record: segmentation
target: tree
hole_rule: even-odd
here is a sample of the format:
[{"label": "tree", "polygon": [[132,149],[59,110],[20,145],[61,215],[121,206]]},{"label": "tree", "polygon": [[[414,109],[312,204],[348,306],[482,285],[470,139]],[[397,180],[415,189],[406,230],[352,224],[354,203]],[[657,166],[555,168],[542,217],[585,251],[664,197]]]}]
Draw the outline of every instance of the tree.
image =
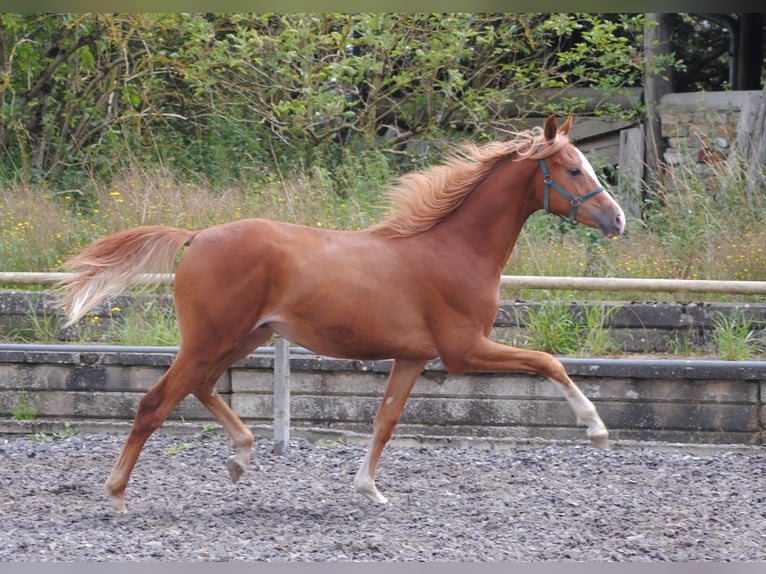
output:
[{"label": "tree", "polygon": [[139,132],[147,120],[167,117],[174,112],[166,108],[173,95],[173,78],[177,75],[173,61],[162,54],[163,36],[168,30],[161,17],[154,19],[140,15],[80,14],[39,15],[31,14],[1,14],[0,19],[0,146],[6,163],[23,175],[36,174],[41,178],[57,178],[66,167],[88,164],[91,168],[108,159],[98,153],[110,138],[128,137],[127,127]]},{"label": "tree", "polygon": [[530,113],[564,112],[637,115],[641,110],[618,110],[605,105],[594,106],[580,97],[550,97],[550,91],[587,85],[607,95],[641,83],[640,44],[644,19],[639,15],[557,14],[373,14],[3,14],[0,18],[0,144],[4,164],[22,176],[55,180],[81,171],[106,178],[122,161],[154,159],[213,177],[236,177],[245,157],[255,166],[277,162],[286,166],[339,161],[350,150],[376,150],[404,170],[441,154],[442,144],[470,133],[476,141],[496,137],[496,129],[514,129],[516,119]]}]

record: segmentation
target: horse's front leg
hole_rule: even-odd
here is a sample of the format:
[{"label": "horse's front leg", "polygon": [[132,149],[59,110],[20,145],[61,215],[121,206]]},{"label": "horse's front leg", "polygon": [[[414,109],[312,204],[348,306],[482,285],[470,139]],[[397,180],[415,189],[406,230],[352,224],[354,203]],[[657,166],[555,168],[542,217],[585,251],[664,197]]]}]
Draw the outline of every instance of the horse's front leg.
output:
[{"label": "horse's front leg", "polygon": [[501,344],[483,338],[470,347],[469,352],[458,355],[443,355],[442,360],[450,373],[486,371],[492,372],[513,371],[530,372],[544,376],[557,384],[576,416],[579,424],[587,427],[586,434],[593,444],[600,448],[609,448],[608,431],[593,404],[571,380],[561,362],[545,352],[520,349]]},{"label": "horse's front leg", "polygon": [[374,432],[365,457],[355,477],[354,486],[356,491],[376,503],[384,503],[388,502],[387,498],[380,493],[375,484],[375,471],[383,449],[393,433],[412,388],[425,365],[426,361],[412,361],[396,360],[393,365],[382,401],[373,423]]}]

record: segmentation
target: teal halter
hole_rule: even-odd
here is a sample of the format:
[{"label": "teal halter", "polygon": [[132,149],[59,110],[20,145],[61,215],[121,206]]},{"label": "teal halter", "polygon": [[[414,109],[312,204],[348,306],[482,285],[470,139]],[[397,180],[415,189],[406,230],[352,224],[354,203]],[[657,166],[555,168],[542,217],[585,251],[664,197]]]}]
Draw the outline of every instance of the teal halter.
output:
[{"label": "teal halter", "polygon": [[[569,201],[571,208],[570,214],[567,221],[571,224],[576,224],[575,218],[578,207],[585,201],[601,192],[605,189],[601,186],[579,197],[573,196],[561,187],[558,183],[554,181],[547,167],[545,160],[541,158],[540,162],[544,177],[545,188],[544,189],[544,209],[546,213],[552,213],[549,209],[549,202],[550,188],[552,187],[560,194]],[[564,216],[559,216],[565,219]]]}]

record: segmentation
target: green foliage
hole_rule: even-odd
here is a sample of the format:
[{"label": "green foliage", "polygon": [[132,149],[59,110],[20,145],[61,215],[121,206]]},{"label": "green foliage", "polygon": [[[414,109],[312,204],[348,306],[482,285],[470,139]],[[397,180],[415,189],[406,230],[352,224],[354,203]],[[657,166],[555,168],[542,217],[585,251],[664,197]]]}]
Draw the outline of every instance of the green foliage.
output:
[{"label": "green foliage", "polygon": [[608,91],[615,88],[640,85],[642,72],[636,64],[637,51],[636,46],[643,30],[644,21],[641,15],[618,15],[614,18],[591,14],[554,14],[540,25],[541,30],[559,37],[559,46],[564,49],[556,52],[557,68],[560,72],[555,85],[562,87],[574,85],[592,85],[601,90]]},{"label": "green foliage", "polygon": [[12,340],[22,342],[37,342],[52,343],[58,341],[58,335],[63,320],[59,315],[50,313],[45,309],[38,313],[35,309],[30,309],[26,316],[26,326],[12,329],[8,336]]},{"label": "green foliage", "polygon": [[134,307],[125,312],[115,307],[111,310],[115,326],[106,333],[102,338],[121,345],[138,346],[150,345],[169,346],[178,346],[180,338],[178,327],[173,308],[166,308],[151,301],[141,307]]},{"label": "green foliage", "polygon": [[570,304],[564,301],[558,301],[553,303],[541,304],[537,310],[529,309],[527,327],[530,331],[529,340],[534,349],[556,354],[575,354],[580,348],[585,329],[582,322],[575,318]]},{"label": "green foliage", "polygon": [[614,314],[619,310],[619,306],[613,306],[609,307],[603,305],[594,305],[585,307],[583,320],[584,336],[580,350],[595,356],[603,355],[612,350],[612,346],[607,329],[606,329]]},{"label": "green foliage", "polygon": [[671,336],[667,338],[667,346],[670,353],[674,355],[689,356],[693,354],[693,347],[692,343],[693,337],[693,333],[691,327],[682,333],[675,333]]},{"label": "green foliage", "polygon": [[103,150],[105,134],[146,111],[140,98],[132,99],[128,96],[133,89],[159,88],[162,80],[154,75],[154,58],[134,32],[143,25],[141,15],[128,16],[97,14],[3,14],[0,20],[0,36],[4,37],[0,54],[2,77],[0,84],[0,145],[8,154],[6,161],[22,181],[56,179],[67,169],[84,170],[96,166],[94,155],[107,154],[112,150]]},{"label": "green foliage", "polygon": [[65,440],[74,436],[78,435],[80,431],[69,422],[64,422],[64,429],[56,432],[50,432],[40,431],[27,435],[27,439],[34,442],[45,443],[61,440]]},{"label": "green foliage", "polygon": [[[11,182],[46,182],[58,188],[82,188],[90,179],[106,180],[128,164],[151,162],[221,184],[279,170],[342,164],[345,150],[381,150],[396,169],[408,169],[438,157],[446,141],[470,132],[476,141],[492,137],[494,128],[511,127],[508,120],[531,112],[582,111],[593,105],[576,98],[554,101],[539,90],[552,87],[590,86],[612,94],[641,80],[638,51],[644,23],[641,15],[538,14],[413,14],[407,13],[313,14],[7,14],[0,15],[0,146],[3,151],[3,178]],[[617,111],[595,106],[596,113],[612,114]]]},{"label": "green foliage", "polygon": [[736,309],[731,316],[720,315],[714,319],[714,328],[712,336],[717,351],[725,360],[745,360],[754,358],[762,349],[755,332],[753,319],[745,316],[741,309]]},{"label": "green foliage", "polygon": [[22,390],[18,393],[17,401],[11,409],[11,415],[14,420],[21,421],[26,421],[35,420],[37,416],[36,412],[27,400],[25,392]]},{"label": "green foliage", "polygon": [[703,166],[676,166],[669,172],[664,185],[648,190],[650,200],[645,206],[644,229],[642,233],[648,237],[644,248],[663,248],[662,256],[647,257],[647,261],[663,265],[653,275],[680,278],[762,280],[766,275],[766,253],[764,253],[763,214],[766,207],[766,196],[748,191],[747,180],[758,173],[763,176],[764,166],[751,165],[735,151],[729,157],[727,161]]},{"label": "green foliage", "polygon": [[527,321],[525,326],[529,332],[527,339],[532,348],[550,353],[570,355],[577,354],[603,355],[613,350],[607,329],[613,315],[620,306],[592,305],[586,306],[580,311],[571,303],[565,300],[542,303],[537,310],[529,309]]}]

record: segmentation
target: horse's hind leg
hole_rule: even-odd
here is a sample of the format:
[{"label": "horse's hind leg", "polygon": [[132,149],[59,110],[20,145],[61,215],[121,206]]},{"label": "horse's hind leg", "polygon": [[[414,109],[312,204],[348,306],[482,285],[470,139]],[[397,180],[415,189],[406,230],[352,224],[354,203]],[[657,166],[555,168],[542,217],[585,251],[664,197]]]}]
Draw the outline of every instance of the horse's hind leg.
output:
[{"label": "horse's hind leg", "polygon": [[227,461],[227,466],[232,482],[236,482],[240,477],[248,465],[254,440],[253,434],[242,421],[222,399],[215,389],[197,392],[195,395],[223,427],[231,439],[234,453]]},{"label": "horse's hind leg", "polygon": [[355,490],[376,503],[386,503],[387,499],[380,493],[375,484],[375,471],[383,449],[393,433],[395,427],[398,422],[410,392],[427,361],[412,361],[395,360],[382,401],[373,423],[374,432],[365,457],[354,479]]},{"label": "horse's hind leg", "polygon": [[[215,351],[209,346],[188,344],[182,348],[174,362],[166,373],[141,399],[133,426],[126,443],[106,483],[106,489],[112,501],[113,509],[119,512],[126,512],[125,490],[131,473],[146,441],[153,432],[159,428],[178,403],[189,394],[194,393],[225,428],[234,443],[235,452],[228,465],[232,480],[239,478],[248,462],[253,441],[252,433],[214,390],[214,386],[221,374],[232,364],[239,360],[272,335],[272,330],[265,328],[260,328],[245,336],[239,345],[227,350],[219,349]],[[207,351],[208,359],[203,361],[198,358],[205,355],[200,349]],[[211,361],[210,356],[219,357]]]},{"label": "horse's hind leg", "polygon": [[190,385],[185,381],[193,381],[193,373],[184,372],[184,362],[180,355],[175,362],[153,387],[140,400],[135,419],[127,440],[105,484],[105,488],[111,500],[113,509],[118,512],[126,512],[125,491],[130,475],[144,445],[153,432],[159,428],[178,403],[190,393]]},{"label": "horse's hind leg", "polygon": [[[232,482],[236,482],[249,464],[254,437],[252,433],[226,402],[220,396],[214,388],[205,387],[195,391],[195,395],[223,427],[231,439],[234,453],[227,461],[227,466]],[[260,327],[252,332],[245,340],[238,350],[231,354],[225,362],[227,367],[243,358],[266,341],[273,335],[273,331],[265,327]]]}]

